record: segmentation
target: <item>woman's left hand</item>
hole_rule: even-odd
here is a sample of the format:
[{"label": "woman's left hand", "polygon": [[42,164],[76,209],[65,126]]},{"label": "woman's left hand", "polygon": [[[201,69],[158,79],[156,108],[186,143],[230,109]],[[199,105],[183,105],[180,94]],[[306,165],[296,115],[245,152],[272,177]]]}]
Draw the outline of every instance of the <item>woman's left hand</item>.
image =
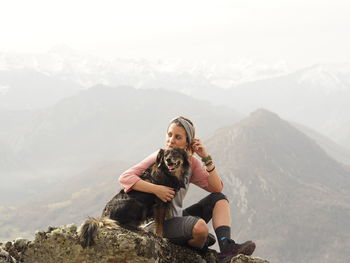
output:
[{"label": "woman's left hand", "polygon": [[208,155],[208,154],[204,145],[200,139],[194,138],[192,142],[192,148],[195,153],[199,155],[199,157],[204,158],[202,157],[207,157]]}]

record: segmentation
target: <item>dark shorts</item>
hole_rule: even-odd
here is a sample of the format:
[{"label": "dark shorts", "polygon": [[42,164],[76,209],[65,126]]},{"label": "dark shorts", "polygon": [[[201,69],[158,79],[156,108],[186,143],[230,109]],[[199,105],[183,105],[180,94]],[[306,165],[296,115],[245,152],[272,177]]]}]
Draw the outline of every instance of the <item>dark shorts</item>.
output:
[{"label": "dark shorts", "polygon": [[164,224],[164,237],[168,238],[172,242],[181,245],[186,245],[188,240],[192,239],[192,231],[194,226],[199,219],[203,219],[207,223],[211,220],[212,216],[213,209],[216,202],[223,199],[227,200],[226,196],[221,193],[212,193],[201,200],[197,203],[183,210],[183,217],[176,217],[166,220]]}]

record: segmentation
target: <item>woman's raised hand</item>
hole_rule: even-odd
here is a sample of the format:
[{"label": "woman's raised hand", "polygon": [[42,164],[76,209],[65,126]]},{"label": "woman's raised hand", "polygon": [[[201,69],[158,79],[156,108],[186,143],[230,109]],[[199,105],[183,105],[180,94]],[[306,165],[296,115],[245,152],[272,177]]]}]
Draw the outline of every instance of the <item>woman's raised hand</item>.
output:
[{"label": "woman's raised hand", "polygon": [[201,158],[209,156],[208,155],[208,154],[204,145],[200,139],[194,138],[192,142],[192,148],[195,153],[201,157]]}]

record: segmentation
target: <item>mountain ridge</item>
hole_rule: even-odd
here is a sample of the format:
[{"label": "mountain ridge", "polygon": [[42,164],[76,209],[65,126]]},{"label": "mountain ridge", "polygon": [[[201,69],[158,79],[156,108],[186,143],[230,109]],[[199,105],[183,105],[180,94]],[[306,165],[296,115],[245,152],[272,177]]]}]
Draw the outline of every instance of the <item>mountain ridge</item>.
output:
[{"label": "mountain ridge", "polygon": [[[232,237],[239,242],[250,238],[257,242],[256,255],[269,259],[273,262],[327,263],[327,258],[332,258],[334,263],[342,263],[349,255],[344,252],[349,245],[350,229],[347,223],[350,213],[350,196],[348,192],[350,185],[350,172],[330,157],[311,139],[274,113],[264,110],[258,110],[239,122],[219,129],[203,139],[224,182],[224,192],[230,201],[232,212]],[[100,166],[82,173],[74,182],[85,182],[64,191],[58,192],[55,197],[46,197],[34,203],[29,203],[16,210],[7,210],[3,207],[2,229],[7,226],[27,234],[29,225],[34,230],[51,224],[60,225],[70,223],[79,223],[88,216],[99,216],[104,205],[116,192],[119,187],[116,178],[125,167],[118,167],[107,163],[105,167]],[[186,205],[194,204],[204,193],[191,189],[186,198]],[[23,217],[29,222],[20,222]],[[74,181],[66,181],[67,186]],[[16,227],[12,224],[17,221]],[[36,207],[35,211],[30,207]]]},{"label": "mountain ridge", "polygon": [[[84,90],[73,96],[64,99],[52,106],[42,110],[22,111],[0,111],[0,120],[3,120],[4,127],[0,132],[0,142],[10,150],[6,153],[14,152],[12,157],[1,155],[0,170],[5,172],[5,166],[9,166],[1,161],[11,162],[11,157],[20,160],[18,169],[11,174],[6,173],[8,181],[16,178],[16,183],[26,181],[27,187],[20,186],[17,191],[22,193],[16,195],[16,190],[11,188],[11,192],[7,191],[0,193],[2,197],[8,199],[11,195],[14,199],[23,196],[31,196],[37,192],[44,191],[47,185],[64,180],[100,162],[123,160],[136,162],[151,152],[163,146],[166,129],[169,120],[179,115],[185,115],[194,121],[199,131],[198,136],[203,136],[223,125],[234,122],[241,118],[241,114],[227,107],[216,107],[205,101],[196,100],[188,96],[173,91],[136,89],[128,86],[112,87],[100,85],[90,89]],[[17,170],[18,175],[14,174]]]},{"label": "mountain ridge", "polygon": [[[207,145],[224,180],[224,191],[232,202],[232,217],[234,224],[235,234],[239,240],[254,239],[257,243],[257,254],[263,257],[269,256],[272,262],[282,261],[287,262],[327,262],[327,257],[332,257],[335,262],[344,262],[347,256],[343,254],[346,247],[349,243],[350,227],[345,226],[346,220],[350,215],[350,196],[348,192],[350,185],[350,173],[340,164],[331,158],[312,140],[276,115],[265,110],[258,110],[243,120],[231,126],[219,130],[206,140]],[[331,244],[331,248],[321,240],[326,240]]]}]

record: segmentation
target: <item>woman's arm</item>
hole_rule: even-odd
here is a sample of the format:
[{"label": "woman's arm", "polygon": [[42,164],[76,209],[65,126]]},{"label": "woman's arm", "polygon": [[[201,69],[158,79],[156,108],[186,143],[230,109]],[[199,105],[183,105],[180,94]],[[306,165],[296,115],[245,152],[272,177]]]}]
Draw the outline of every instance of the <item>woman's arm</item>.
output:
[{"label": "woman's arm", "polygon": [[160,199],[164,202],[170,201],[174,198],[175,193],[174,189],[166,186],[161,185],[157,185],[140,179],[140,180],[135,183],[132,188],[134,190],[150,193],[154,194]]},{"label": "woman's arm", "polygon": [[190,181],[192,183],[210,192],[221,192],[223,189],[223,184],[221,179],[219,175],[216,173],[216,175],[207,172],[205,167],[203,167],[203,165],[200,160],[199,160],[194,157],[192,157],[191,166],[192,171],[192,175]]},{"label": "woman's arm", "polygon": [[119,180],[120,184],[124,187],[124,191],[127,192],[134,190],[155,194],[159,198],[164,202],[170,201],[174,197],[175,193],[173,189],[165,186],[160,185],[156,185],[152,183],[142,180],[140,177],[145,170],[149,167],[156,161],[156,157],[158,153],[158,151],[149,156],[139,163],[132,167],[127,170],[120,175]]},{"label": "woman's arm", "polygon": [[153,164],[156,160],[157,152],[154,152],[143,160],[137,164],[127,170],[120,175],[119,179],[119,183],[124,187],[124,192],[128,192],[133,189],[133,186],[141,179],[140,177],[145,170]]},{"label": "woman's arm", "polygon": [[[203,168],[198,160],[195,160],[194,163],[193,167],[194,183],[203,185],[200,187],[202,187],[212,192],[221,192],[223,188],[223,184],[221,178],[217,172],[217,171],[212,161],[211,164],[206,166],[206,168]],[[200,139],[194,139],[192,144],[192,148],[195,153],[201,158],[207,157],[208,155],[206,148]],[[208,186],[204,185],[200,181],[204,178],[206,177],[207,175]]]},{"label": "woman's arm", "polygon": [[[215,192],[220,192],[223,190],[223,186],[221,178],[217,172],[217,171],[213,164],[206,166],[206,169],[209,175],[208,177],[208,181],[210,186],[215,189]],[[209,171],[211,172],[208,172]]]}]

